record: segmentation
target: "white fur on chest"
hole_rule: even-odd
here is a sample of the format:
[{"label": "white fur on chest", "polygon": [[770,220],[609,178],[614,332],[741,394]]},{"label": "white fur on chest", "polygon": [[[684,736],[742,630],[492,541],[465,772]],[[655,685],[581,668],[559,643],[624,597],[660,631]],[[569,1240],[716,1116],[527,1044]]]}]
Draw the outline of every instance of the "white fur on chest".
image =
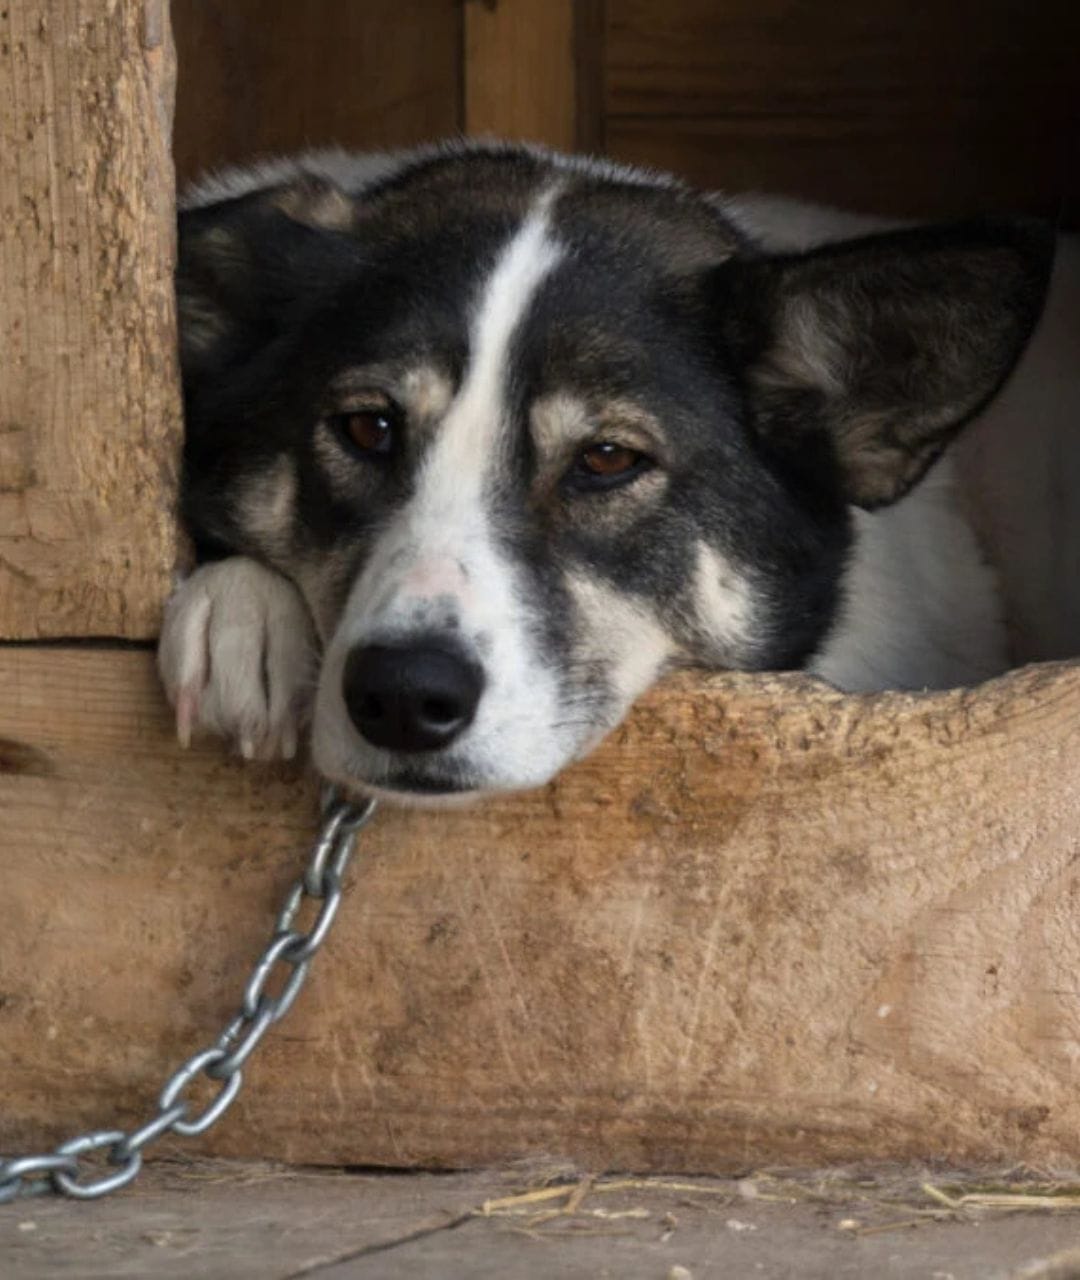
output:
[{"label": "white fur on chest", "polygon": [[910,494],[894,505],[876,512],[854,511],[856,540],[844,587],[844,602],[837,624],[808,669],[842,690],[860,692],[894,688],[907,689],[940,688],[977,683],[1003,672],[1008,666],[1006,634],[995,573],[984,561],[971,528],[961,512],[954,487],[952,461],[947,455]]}]

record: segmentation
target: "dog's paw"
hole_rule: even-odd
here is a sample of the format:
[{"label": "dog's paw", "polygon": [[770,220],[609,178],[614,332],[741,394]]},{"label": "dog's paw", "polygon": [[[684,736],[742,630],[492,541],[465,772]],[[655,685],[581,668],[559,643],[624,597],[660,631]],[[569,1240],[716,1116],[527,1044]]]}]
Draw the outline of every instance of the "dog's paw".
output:
[{"label": "dog's paw", "polygon": [[301,595],[288,580],[247,557],[237,556],[199,568],[177,588],[166,605],[157,663],[168,696],[175,709],[178,739],[187,747],[194,732],[216,733],[234,741],[245,759],[293,758],[313,698],[317,648],[311,619]]}]

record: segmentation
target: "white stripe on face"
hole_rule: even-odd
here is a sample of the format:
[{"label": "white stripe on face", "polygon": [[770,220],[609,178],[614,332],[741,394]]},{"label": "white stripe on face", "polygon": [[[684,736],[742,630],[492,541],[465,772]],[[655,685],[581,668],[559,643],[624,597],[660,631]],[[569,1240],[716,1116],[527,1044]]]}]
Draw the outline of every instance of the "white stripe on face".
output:
[{"label": "white stripe on face", "polygon": [[543,194],[496,261],[479,294],[470,327],[470,352],[463,382],[440,425],[418,475],[415,493],[378,542],[351,595],[324,664],[316,721],[316,749],[321,767],[341,775],[343,758],[351,760],[360,774],[375,782],[386,753],[375,754],[348,729],[339,687],[346,652],[360,643],[408,643],[411,637],[451,630],[482,659],[486,687],[473,725],[449,751],[462,765],[490,776],[497,787],[500,772],[521,785],[534,776],[540,782],[565,761],[557,728],[560,718],[558,675],[545,666],[528,631],[534,611],[523,594],[520,576],[493,534],[488,498],[501,462],[508,456],[507,435],[511,426],[507,397],[510,352],[513,339],[542,282],[564,255],[548,231],[553,190]]},{"label": "white stripe on face", "polygon": [[[449,596],[467,605],[470,551],[479,551],[486,570],[492,554],[489,513],[485,508],[485,490],[505,451],[505,438],[510,425],[506,400],[509,347],[539,285],[562,257],[562,249],[548,237],[548,215],[554,190],[544,193],[501,254],[480,293],[470,328],[470,354],[463,382],[436,433],[417,480],[416,493],[375,549],[359,586],[365,616],[379,628],[408,629],[409,603]],[[493,585],[486,575],[481,580],[488,591]]]},{"label": "white stripe on face", "polygon": [[549,238],[548,215],[554,191],[545,193],[500,257],[486,283],[471,326],[470,357],[465,379],[445,418],[422,475],[416,504],[427,521],[442,519],[445,511],[478,510],[485,478],[498,457],[508,424],[506,404],[507,362],[511,342],[541,283],[563,256],[561,248]]}]

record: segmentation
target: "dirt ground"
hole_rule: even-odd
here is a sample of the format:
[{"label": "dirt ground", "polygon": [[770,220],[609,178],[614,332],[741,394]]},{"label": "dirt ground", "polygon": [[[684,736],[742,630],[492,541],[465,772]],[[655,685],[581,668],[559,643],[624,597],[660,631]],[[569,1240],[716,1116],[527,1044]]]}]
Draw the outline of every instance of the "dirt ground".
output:
[{"label": "dirt ground", "polygon": [[7,1280],[144,1278],[159,1280],[376,1280],[518,1280],[529,1277],[605,1280],[840,1280],[844,1277],[934,1280],[1080,1280],[1080,1188],[1033,1173],[938,1175],[925,1170],[847,1170],[813,1174],[755,1174],[742,1179],[591,1177],[554,1169],[440,1174],[299,1170],[252,1164],[161,1162],[147,1168],[137,1186],[96,1204],[34,1198],[0,1208],[0,1274]]}]

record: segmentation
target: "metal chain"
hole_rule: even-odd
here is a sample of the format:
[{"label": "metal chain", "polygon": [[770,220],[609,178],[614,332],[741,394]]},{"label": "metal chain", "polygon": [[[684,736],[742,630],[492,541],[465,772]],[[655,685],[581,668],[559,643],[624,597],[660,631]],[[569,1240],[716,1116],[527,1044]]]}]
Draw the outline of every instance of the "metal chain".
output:
[{"label": "metal chain", "polygon": [[[191,1138],[208,1130],[233,1102],[243,1082],[243,1065],[271,1026],[288,1013],[307,977],[313,957],[322,946],[341,901],[343,875],[354,849],[356,834],[376,810],[373,799],[357,806],[330,795],[321,831],[313,847],[305,874],[292,886],[277,920],[274,934],[245,987],[240,1010],[212,1046],[195,1053],[169,1077],[159,1095],[156,1113],[143,1125],[129,1133],[118,1129],[89,1132],[64,1142],[51,1153],[0,1159],[0,1204],[22,1197],[54,1192],[80,1200],[96,1199],[131,1183],[141,1170],[144,1149],[169,1132]],[[191,1103],[181,1095],[200,1074],[219,1084],[218,1092],[200,1114],[192,1114]],[[292,926],[305,897],[320,903],[316,920],[307,932],[296,931]],[[94,1176],[80,1165],[80,1158],[107,1148],[106,1160],[116,1171]],[[265,992],[272,974],[282,966],[289,971],[277,996]]]}]

